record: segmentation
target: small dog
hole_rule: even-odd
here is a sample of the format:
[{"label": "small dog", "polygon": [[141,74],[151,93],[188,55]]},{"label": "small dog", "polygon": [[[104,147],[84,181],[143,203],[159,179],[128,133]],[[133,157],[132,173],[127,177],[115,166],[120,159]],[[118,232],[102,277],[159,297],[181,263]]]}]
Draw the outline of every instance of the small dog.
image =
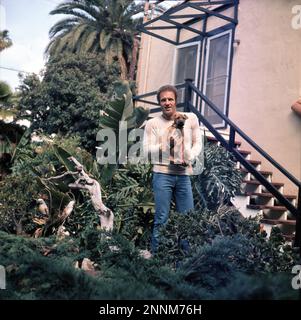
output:
[{"label": "small dog", "polygon": [[179,113],[177,113],[175,117],[174,122],[172,126],[172,127],[182,130],[185,124],[186,119],[188,119],[187,115]]},{"label": "small dog", "polygon": [[181,158],[182,162],[176,164],[186,167],[187,165],[184,160],[183,155],[184,157],[184,148],[183,143],[184,137],[184,133],[183,129],[185,124],[186,119],[188,119],[187,115],[179,113],[177,113],[174,119],[174,122],[170,128],[171,128],[170,133],[174,131],[173,129],[179,129],[180,136],[177,137],[177,135],[173,136],[171,135],[169,139],[170,152],[171,158],[171,164],[175,164],[174,159],[175,161],[175,152],[174,147],[175,149],[176,139],[180,144],[181,142],[181,150],[177,151],[181,153],[180,159]]},{"label": "small dog", "polygon": [[[173,129],[180,129],[181,133],[182,138],[184,134],[183,130],[185,123],[186,119],[188,119],[187,115],[179,113],[177,113],[174,119],[174,122],[170,128],[170,131],[173,131]],[[170,137],[170,148],[173,149],[175,144],[175,139],[172,137]]]}]

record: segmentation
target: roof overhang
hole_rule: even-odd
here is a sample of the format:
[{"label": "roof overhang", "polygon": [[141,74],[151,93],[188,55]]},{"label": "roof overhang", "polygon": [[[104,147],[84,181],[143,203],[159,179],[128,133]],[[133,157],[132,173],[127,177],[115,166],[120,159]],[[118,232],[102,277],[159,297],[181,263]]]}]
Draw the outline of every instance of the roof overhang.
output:
[{"label": "roof overhang", "polygon": [[[142,24],[137,27],[139,31],[167,42],[175,45],[179,45],[200,40],[206,37],[234,28],[238,23],[238,8],[239,0],[205,0],[201,1],[193,0],[183,2],[179,5],[169,9],[161,15]],[[185,37],[182,37],[183,33],[183,30],[186,30]]]}]

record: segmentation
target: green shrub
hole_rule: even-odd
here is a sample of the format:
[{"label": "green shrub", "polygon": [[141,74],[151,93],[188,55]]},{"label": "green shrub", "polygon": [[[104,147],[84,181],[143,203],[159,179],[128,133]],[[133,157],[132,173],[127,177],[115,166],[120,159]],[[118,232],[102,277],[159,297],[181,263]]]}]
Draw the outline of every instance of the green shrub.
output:
[{"label": "green shrub", "polygon": [[206,142],[204,150],[204,169],[200,175],[194,176],[192,177],[192,181],[195,203],[196,201],[196,209],[202,208],[215,209],[224,204],[229,204],[231,199],[240,189],[242,177],[240,172],[236,168],[236,163],[234,160],[232,155],[223,147],[207,143]]},{"label": "green shrub", "polygon": [[39,198],[39,187],[33,174],[28,173],[27,175],[21,176],[12,176],[10,175],[6,176],[4,180],[0,181],[0,229],[7,232],[20,234],[24,233],[31,233],[34,229],[35,226],[32,220],[36,211],[36,203],[34,199]]},{"label": "green shrub", "polygon": [[109,195],[107,199],[107,205],[114,211],[115,217],[114,229],[120,233],[141,248],[146,248],[149,244],[154,213],[154,208],[151,178],[151,167],[149,164],[141,165],[127,165],[115,171],[110,184],[105,187],[107,194]]},{"label": "green shrub", "polygon": [[[246,219],[234,208],[223,206],[216,211],[202,210],[190,213],[185,215],[172,212],[166,226],[162,228],[158,254],[159,258],[167,264],[173,266],[177,263],[184,261],[206,245],[212,245],[219,235],[221,239],[230,239],[241,236],[246,245],[244,249],[249,251],[244,251],[245,259],[250,259],[250,265],[245,265],[243,271],[252,270],[252,272],[290,272],[292,266],[297,263],[298,256],[291,246],[287,245],[278,228],[274,228],[270,238],[268,239],[265,233],[260,232],[260,226],[258,218]],[[187,252],[182,249],[180,240],[187,240],[191,249]],[[236,263],[243,268],[243,263]],[[238,249],[233,247],[232,250],[235,251]],[[226,249],[228,244],[224,244]],[[250,258],[246,258],[250,254]]]}]

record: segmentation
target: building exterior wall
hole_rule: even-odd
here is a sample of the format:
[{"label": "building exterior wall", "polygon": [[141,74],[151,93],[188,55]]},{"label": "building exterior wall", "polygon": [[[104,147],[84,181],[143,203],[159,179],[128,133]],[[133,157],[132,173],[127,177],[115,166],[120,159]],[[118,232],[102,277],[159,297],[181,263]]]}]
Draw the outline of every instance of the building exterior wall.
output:
[{"label": "building exterior wall", "polygon": [[[240,44],[235,49],[234,54],[230,97],[229,110],[229,117],[235,123],[260,146],[297,178],[301,180],[301,118],[291,110],[290,106],[301,96],[301,29],[293,29],[292,24],[293,15],[292,8],[297,5],[301,5],[299,0],[240,0],[238,16],[239,23],[236,29],[235,39],[240,40]],[[154,91],[163,84],[172,83],[173,75],[174,46],[156,38],[143,34],[139,68],[138,87],[139,94]],[[277,174],[274,169],[274,181],[280,181],[287,182],[283,176]],[[285,193],[297,191],[290,183],[285,186]],[[263,164],[262,169],[268,170],[273,168]],[[250,146],[244,144],[242,148],[251,150]],[[254,158],[261,158],[253,151]]]},{"label": "building exterior wall", "polygon": [[[292,13],[292,8],[299,1],[281,0],[270,0],[260,1],[242,0],[239,9],[239,24],[236,31],[236,38],[241,41],[234,54],[232,81],[232,87],[230,99],[229,117],[236,123],[256,142],[291,173],[299,179],[301,178],[301,118],[291,111],[290,105],[299,97],[301,88],[301,29],[295,30],[291,27]],[[283,177],[274,172],[274,180],[283,181]],[[288,184],[286,191],[292,190]],[[270,169],[270,167],[263,167],[263,169]]]}]

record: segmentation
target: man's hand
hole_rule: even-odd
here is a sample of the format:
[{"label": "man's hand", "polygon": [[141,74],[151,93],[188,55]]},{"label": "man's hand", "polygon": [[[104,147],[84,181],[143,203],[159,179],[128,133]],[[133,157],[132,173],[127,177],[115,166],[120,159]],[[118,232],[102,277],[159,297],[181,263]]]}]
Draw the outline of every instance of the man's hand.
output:
[{"label": "man's hand", "polygon": [[179,164],[176,164],[181,167],[185,167],[185,168],[189,166],[191,164],[185,161]]}]

